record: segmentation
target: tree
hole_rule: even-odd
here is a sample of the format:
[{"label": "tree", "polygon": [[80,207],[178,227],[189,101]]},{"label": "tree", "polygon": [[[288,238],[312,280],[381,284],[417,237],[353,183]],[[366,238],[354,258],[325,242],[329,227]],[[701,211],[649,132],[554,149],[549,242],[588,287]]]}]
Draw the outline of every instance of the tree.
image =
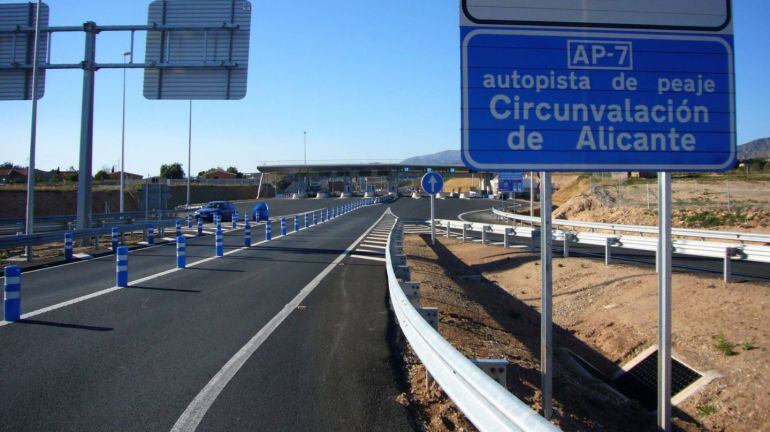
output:
[{"label": "tree", "polygon": [[94,179],[98,181],[102,181],[108,179],[109,176],[107,172],[103,169],[102,169],[95,174]]},{"label": "tree", "polygon": [[160,177],[163,179],[182,179],[185,177],[185,173],[180,163],[173,163],[168,165],[164,164],[160,167]]},{"label": "tree", "polygon": [[236,175],[236,178],[242,178],[243,176],[244,175],[240,172],[239,172],[237,168],[233,166],[229,166],[226,171],[228,172]]},{"label": "tree", "polygon": [[13,163],[9,161],[5,161],[7,162],[2,163],[2,165],[0,165],[0,168],[7,169],[13,168],[15,167]]},{"label": "tree", "polygon": [[71,171],[65,173],[63,177],[65,181],[72,182],[77,182],[79,177],[78,172],[71,168]]}]

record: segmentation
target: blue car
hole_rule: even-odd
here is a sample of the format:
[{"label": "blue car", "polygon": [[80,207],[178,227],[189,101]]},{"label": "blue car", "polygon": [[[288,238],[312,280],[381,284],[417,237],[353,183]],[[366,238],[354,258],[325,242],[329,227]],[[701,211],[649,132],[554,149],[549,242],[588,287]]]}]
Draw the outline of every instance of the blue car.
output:
[{"label": "blue car", "polygon": [[194,217],[199,218],[205,221],[213,221],[215,215],[219,215],[222,221],[228,220],[232,221],[233,215],[237,213],[237,210],[233,203],[226,201],[214,201],[206,204],[195,212]]},{"label": "blue car", "polygon": [[267,221],[269,218],[269,208],[267,203],[261,202],[257,202],[252,211],[252,220],[257,222],[262,221]]}]

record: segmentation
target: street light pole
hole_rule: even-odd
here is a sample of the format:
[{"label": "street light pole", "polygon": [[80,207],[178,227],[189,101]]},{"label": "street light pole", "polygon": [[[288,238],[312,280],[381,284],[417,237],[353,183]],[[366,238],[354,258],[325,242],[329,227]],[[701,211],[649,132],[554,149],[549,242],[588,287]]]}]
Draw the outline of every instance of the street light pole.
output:
[{"label": "street light pole", "polygon": [[187,168],[188,172],[187,181],[187,185],[186,208],[190,208],[191,192],[191,171],[192,173],[191,164],[191,148],[192,126],[192,100],[190,100],[189,103],[188,134],[188,161]]},{"label": "street light pole", "polygon": [[307,131],[303,131],[303,141],[304,155],[305,175],[303,191],[304,195],[308,193],[308,179],[307,156]]},{"label": "street light pole", "polygon": [[[34,231],[34,209],[35,165],[36,131],[37,133],[37,92],[39,37],[41,0],[37,0],[36,11],[34,42],[34,48],[31,85],[32,112],[29,159],[27,177],[27,195],[26,224],[25,231],[27,235],[31,235]],[[26,260],[31,263],[33,251],[31,246],[26,246]]]},{"label": "street light pole", "polygon": [[[123,70],[123,83],[122,106],[122,120],[121,143],[121,157],[120,182],[119,211],[121,214],[125,212],[124,202],[125,188],[125,129],[126,107],[126,67]],[[131,52],[123,52],[124,60],[125,65],[127,61],[127,57],[131,55]]]}]

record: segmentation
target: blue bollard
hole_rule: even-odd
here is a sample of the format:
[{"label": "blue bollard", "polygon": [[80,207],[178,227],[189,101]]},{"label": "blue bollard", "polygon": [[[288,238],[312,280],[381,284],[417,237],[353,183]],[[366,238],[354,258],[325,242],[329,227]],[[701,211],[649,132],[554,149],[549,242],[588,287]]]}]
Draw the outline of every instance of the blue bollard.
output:
[{"label": "blue bollard", "polygon": [[192,215],[188,215],[187,218],[187,225],[188,229],[192,229],[193,227],[193,220]]},{"label": "blue bollard", "polygon": [[252,219],[252,218],[249,214],[248,212],[244,212],[244,221],[251,221]]},{"label": "blue bollard", "polygon": [[178,236],[176,240],[177,240],[177,246],[176,250],[177,254],[177,267],[182,269],[186,267],[186,238],[183,236]]},{"label": "blue bollard", "polygon": [[283,217],[282,216],[280,221],[281,227],[281,235],[286,237],[287,233],[286,219]]},{"label": "blue bollard", "polygon": [[64,250],[65,260],[69,261],[73,259],[73,236],[72,232],[65,232],[64,237]]},{"label": "blue bollard", "polygon": [[180,237],[182,234],[182,227],[181,220],[176,220],[175,225],[175,237]]},{"label": "blue bollard", "polygon": [[265,229],[265,237],[266,241],[268,241],[272,240],[272,222],[269,218],[266,222]]},{"label": "blue bollard", "polygon": [[232,220],[232,228],[233,230],[237,229],[238,217],[238,215],[234,213],[231,218]]},{"label": "blue bollard", "polygon": [[296,232],[300,230],[300,220],[298,215],[295,215],[294,220],[294,231]]},{"label": "blue bollard", "polygon": [[117,249],[116,260],[116,286],[121,287],[128,287],[128,248],[123,246]]},{"label": "blue bollard", "polygon": [[319,212],[315,211],[313,213],[313,225],[317,225],[318,223],[318,213]]},{"label": "blue bollard", "polygon": [[216,230],[215,243],[215,248],[216,256],[220,257],[224,255],[223,238],[223,233],[221,229]]},{"label": "blue bollard", "polygon": [[147,240],[148,245],[153,245],[155,244],[155,240],[154,225],[150,224],[148,228],[148,242]]},{"label": "blue bollard", "polygon": [[326,209],[322,209],[321,212],[321,222],[324,223],[326,222]]},{"label": "blue bollard", "polygon": [[247,219],[245,223],[244,232],[244,246],[247,247],[251,247],[251,229],[252,231],[251,225],[249,220]]},{"label": "blue bollard", "polygon": [[111,238],[112,250],[116,252],[119,245],[119,231],[118,227],[113,227],[111,231]]},{"label": "blue bollard", "polygon": [[197,235],[200,236],[198,237],[203,236],[203,220],[200,218],[198,218],[197,223]]},{"label": "blue bollard", "polygon": [[305,228],[309,228],[310,224],[309,214],[307,212],[305,215]]},{"label": "blue bollard", "polygon": [[21,268],[17,266],[7,266],[4,270],[5,281],[4,282],[4,305],[3,309],[4,313],[4,320],[10,322],[19,321],[21,317],[20,308]]}]

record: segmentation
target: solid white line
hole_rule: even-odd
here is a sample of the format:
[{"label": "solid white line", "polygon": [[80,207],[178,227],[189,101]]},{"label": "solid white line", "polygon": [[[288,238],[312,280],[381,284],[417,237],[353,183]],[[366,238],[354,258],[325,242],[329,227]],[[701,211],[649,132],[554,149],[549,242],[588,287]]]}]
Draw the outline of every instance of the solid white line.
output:
[{"label": "solid white line", "polygon": [[375,261],[381,262],[385,262],[387,260],[384,258],[380,257],[362,256],[364,255],[351,254],[350,257],[359,259]]},{"label": "solid white line", "polygon": [[373,254],[384,255],[384,253],[383,251],[379,251],[364,249],[360,247],[359,247],[357,248],[356,248],[355,252],[369,253]]},{"label": "solid white line", "polygon": [[387,209],[377,222],[373,225],[356,240],[330,264],[312,280],[276,315],[245,344],[214,376],[198,394],[182,414],[172,428],[171,432],[179,432],[183,431],[194,432],[211,406],[227,385],[253,354],[279,326],[322,281],[353,249],[355,245],[368,235],[371,230],[387,213]]},{"label": "solid white line", "polygon": [[386,249],[386,246],[377,245],[373,244],[369,244],[369,243],[364,242],[360,244],[360,246],[368,248],[378,249],[382,249],[382,250]]},{"label": "solid white line", "polygon": [[[113,287],[105,289],[49,306],[21,315],[20,319],[26,319],[75,304],[113,292],[123,288],[114,286]],[[147,276],[143,278],[129,282],[129,287],[139,284],[179,271],[185,270],[175,267],[165,271]],[[221,258],[215,255],[187,264],[186,268],[193,267]],[[226,256],[250,249],[246,247],[243,247],[225,252],[223,256]],[[262,245],[270,241],[264,240],[257,243],[252,243],[251,247]],[[4,320],[0,322],[0,327],[13,323]],[[273,236],[272,242],[285,236],[282,235]],[[155,246],[139,249],[143,251],[155,247],[162,245],[156,245]],[[293,234],[293,232],[288,232],[287,236]],[[106,258],[101,257],[96,260]]]}]

